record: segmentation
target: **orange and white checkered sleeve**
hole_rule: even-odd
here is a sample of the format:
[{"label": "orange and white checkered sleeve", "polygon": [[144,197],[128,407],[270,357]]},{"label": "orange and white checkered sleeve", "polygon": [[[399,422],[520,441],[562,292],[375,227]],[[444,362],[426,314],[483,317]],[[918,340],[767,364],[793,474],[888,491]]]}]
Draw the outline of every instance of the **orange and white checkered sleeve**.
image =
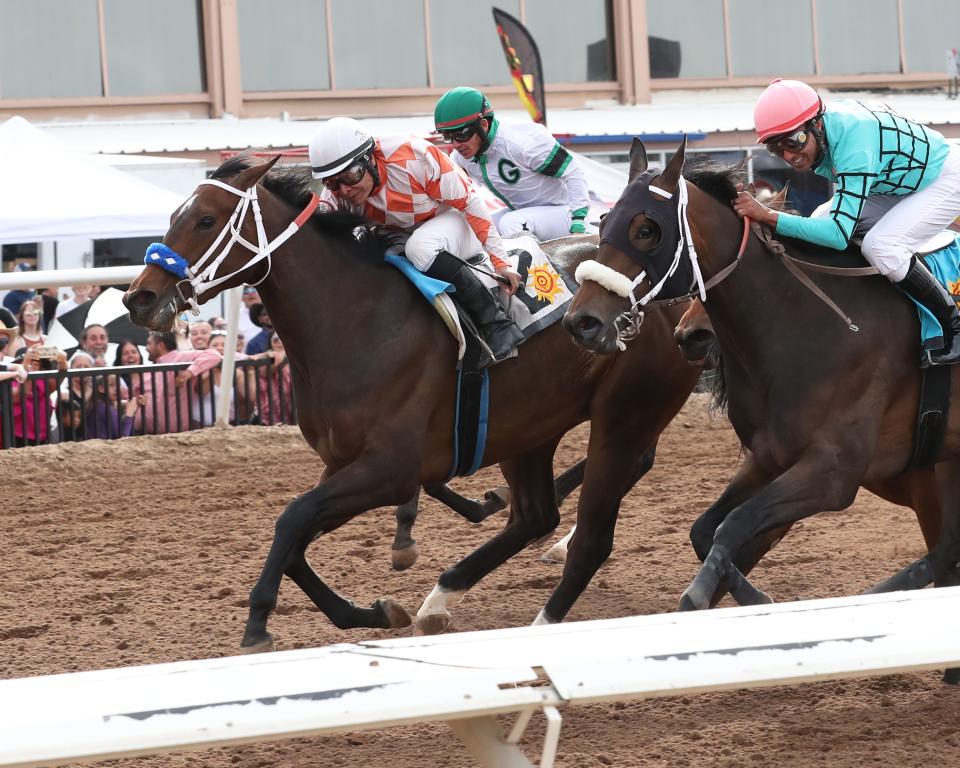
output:
[{"label": "orange and white checkered sleeve", "polygon": [[426,194],[432,198],[462,212],[472,230],[489,255],[496,268],[509,266],[500,236],[491,218],[484,200],[478,195],[472,182],[463,170],[453,163],[445,153],[432,145],[428,145],[425,160],[425,170],[426,176],[424,187]]}]

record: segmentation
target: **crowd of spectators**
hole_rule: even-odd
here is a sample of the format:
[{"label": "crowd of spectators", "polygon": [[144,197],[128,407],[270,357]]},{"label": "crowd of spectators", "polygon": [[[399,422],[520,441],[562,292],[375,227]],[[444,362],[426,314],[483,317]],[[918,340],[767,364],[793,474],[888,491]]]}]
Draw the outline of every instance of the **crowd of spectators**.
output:
[{"label": "crowd of spectators", "polygon": [[[24,292],[9,302],[9,292],[0,311],[0,428],[7,417],[7,442],[15,446],[182,431],[212,425],[220,404],[221,364],[227,341],[227,323],[222,316],[181,324],[177,332],[150,332],[143,347],[130,339],[111,339],[107,326],[95,324],[85,326],[71,355],[47,346],[48,322],[95,298],[99,289],[82,284],[60,299],[46,291]],[[295,423],[290,368],[282,345],[254,286],[244,288],[235,355],[237,362],[229,419],[234,423],[259,424]],[[45,371],[49,375],[27,377],[34,371]]]}]

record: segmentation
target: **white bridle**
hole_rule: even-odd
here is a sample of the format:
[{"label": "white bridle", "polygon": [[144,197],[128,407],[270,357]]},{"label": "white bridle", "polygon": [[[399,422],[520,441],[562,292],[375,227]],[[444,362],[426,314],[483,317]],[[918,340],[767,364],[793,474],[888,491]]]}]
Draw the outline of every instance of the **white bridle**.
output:
[{"label": "white bridle", "polygon": [[[585,260],[575,270],[575,278],[580,285],[585,281],[596,282],[607,290],[630,302],[630,310],[620,315],[615,322],[618,332],[617,345],[621,350],[625,349],[625,343],[636,336],[645,315],[640,308],[646,305],[658,295],[666,281],[675,273],[681,261],[685,242],[699,297],[702,301],[706,301],[706,289],[699,265],[699,261],[687,215],[688,193],[686,180],[680,175],[677,189],[678,199],[677,213],[680,235],[671,265],[659,282],[638,300],[635,295],[635,290],[646,278],[647,273],[644,269],[633,279],[610,267],[593,260]],[[672,199],[673,194],[651,184],[648,189],[666,199]]]},{"label": "white bridle", "polygon": [[[270,273],[272,253],[301,228],[317,208],[319,197],[313,192],[306,207],[284,231],[270,242],[267,237],[262,220],[256,183],[247,190],[241,190],[218,180],[211,179],[200,182],[199,186],[210,185],[221,188],[239,197],[238,204],[225,225],[208,249],[194,265],[189,265],[184,258],[165,245],[156,243],[148,247],[144,263],[156,265],[184,279],[177,283],[177,291],[184,302],[188,304],[195,315],[199,315],[199,297],[266,259],[266,271],[260,279],[250,285],[260,285]],[[235,244],[240,244],[254,254],[239,268],[225,275],[217,275],[218,270]],[[252,208],[257,235],[257,243],[253,244],[241,235],[240,231],[249,208]],[[192,295],[186,296],[181,287],[183,283],[189,283]],[[230,238],[223,242],[229,232]],[[216,252],[222,242],[221,251]]]}]

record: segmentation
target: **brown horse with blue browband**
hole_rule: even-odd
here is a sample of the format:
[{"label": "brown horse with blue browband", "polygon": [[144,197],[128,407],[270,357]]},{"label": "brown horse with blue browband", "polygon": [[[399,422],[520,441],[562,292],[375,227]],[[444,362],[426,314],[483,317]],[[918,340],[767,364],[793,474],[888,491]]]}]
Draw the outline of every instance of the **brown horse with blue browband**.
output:
[{"label": "brown horse with blue browband", "polygon": [[[273,641],[266,627],[284,574],[290,577],[338,627],[401,627],[411,623],[408,613],[394,601],[384,597],[363,608],[333,592],[305,560],[307,545],[367,510],[400,504],[411,498],[419,485],[440,483],[450,472],[453,444],[455,342],[435,313],[401,274],[382,260],[386,243],[374,236],[357,241],[352,232],[361,221],[341,214],[312,214],[309,170],[270,171],[275,161],[253,166],[242,157],[225,163],[174,216],[162,244],[180,259],[178,275],[157,264],[144,269],[124,298],[134,322],[152,328],[168,328],[198,292],[205,299],[240,283],[256,284],[289,357],[301,432],[326,463],[317,485],[291,502],[277,520],[274,539],[260,577],[251,592],[249,615],[242,643],[247,650],[268,647]],[[575,533],[561,581],[537,621],[561,621],[610,551],[620,500],[652,464],[659,435],[690,393],[699,372],[687,365],[670,335],[681,309],[666,312],[651,312],[639,332],[641,343],[617,358],[600,358],[576,347],[558,323],[525,342],[518,357],[491,368],[489,427],[482,465],[499,463],[511,490],[511,511],[503,531],[443,574],[416,618],[419,632],[441,631],[450,620],[449,610],[474,584],[520,550],[550,533],[559,521],[552,469],[553,454],[564,433],[589,418],[591,431]],[[570,270],[596,252],[595,240],[580,237],[549,247],[560,267]],[[271,243],[293,230],[279,249]]]}]

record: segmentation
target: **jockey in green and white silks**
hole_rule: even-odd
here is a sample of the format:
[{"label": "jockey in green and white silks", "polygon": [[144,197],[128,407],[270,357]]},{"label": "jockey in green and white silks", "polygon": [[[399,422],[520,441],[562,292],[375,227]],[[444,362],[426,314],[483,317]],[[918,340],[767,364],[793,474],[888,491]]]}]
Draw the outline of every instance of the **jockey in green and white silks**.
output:
[{"label": "jockey in green and white silks", "polygon": [[855,100],[838,100],[825,105],[813,88],[798,80],[776,80],[762,93],[753,113],[758,140],[798,172],[810,170],[836,183],[836,191],[827,216],[803,217],[771,210],[743,191],[733,204],[738,214],[772,226],[779,235],[797,238],[839,250],[846,248],[855,230],[864,231],[864,223],[872,223],[864,237],[861,250],[865,259],[938,319],[944,334],[944,349],[932,355],[932,364],[960,363],[960,316],[954,299],[914,254],[960,215],[960,146],[948,144],[939,132],[905,118],[884,107],[869,107]]},{"label": "jockey in green and white silks", "polygon": [[576,159],[542,126],[536,123],[503,123],[496,118],[490,104],[481,92],[473,88],[459,87],[445,92],[435,107],[435,128],[452,146],[451,159],[468,173],[473,179],[487,188],[506,205],[506,209],[494,214],[494,220],[501,237],[515,237],[527,230],[541,241],[584,232],[589,205],[589,194],[585,176]]}]

